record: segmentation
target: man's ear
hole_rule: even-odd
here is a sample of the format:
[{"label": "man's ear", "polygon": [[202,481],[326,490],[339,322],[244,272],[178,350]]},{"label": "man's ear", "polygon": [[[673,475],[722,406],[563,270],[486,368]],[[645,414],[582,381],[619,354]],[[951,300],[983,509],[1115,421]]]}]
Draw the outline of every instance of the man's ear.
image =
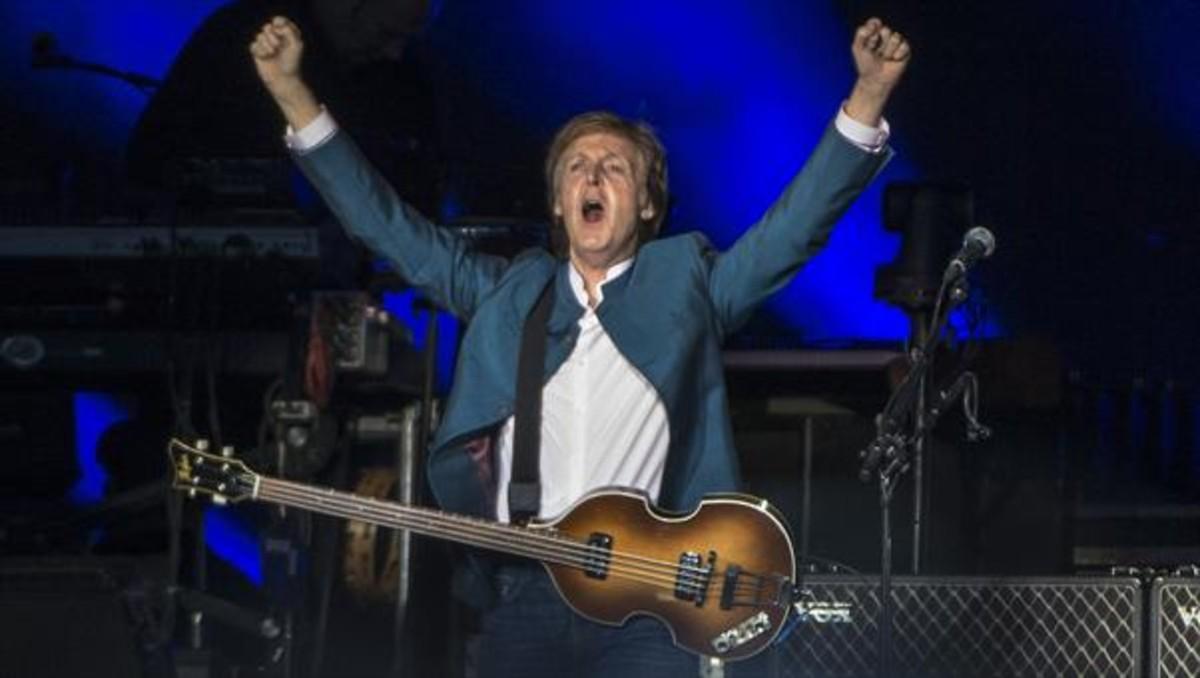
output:
[{"label": "man's ear", "polygon": [[643,221],[649,221],[655,214],[655,210],[649,196],[649,192],[647,188],[643,186],[639,192],[638,198],[639,208],[639,215]]}]

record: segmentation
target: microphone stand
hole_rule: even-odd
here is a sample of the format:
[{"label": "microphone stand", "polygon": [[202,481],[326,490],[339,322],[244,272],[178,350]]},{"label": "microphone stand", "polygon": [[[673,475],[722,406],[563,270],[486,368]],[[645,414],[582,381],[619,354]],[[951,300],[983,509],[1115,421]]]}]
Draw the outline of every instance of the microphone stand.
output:
[{"label": "microphone stand", "polygon": [[[892,544],[890,507],[894,492],[904,472],[910,468],[915,457],[919,473],[924,442],[939,418],[953,402],[975,387],[975,374],[963,372],[930,403],[927,384],[932,369],[934,352],[952,308],[967,298],[968,286],[962,271],[953,274],[948,271],[944,278],[927,332],[916,339],[909,353],[910,370],[876,419],[877,435],[859,455],[863,460],[859,479],[868,483],[874,473],[878,475],[881,517],[881,568],[879,594],[881,607],[879,629],[877,671],[881,678],[890,676],[891,645],[893,606],[891,594]],[[968,439],[979,440],[991,433],[976,420],[973,403],[978,399],[967,396]],[[915,535],[919,536],[921,497],[916,496]],[[921,322],[914,320],[914,334],[920,334]],[[911,421],[911,430],[906,430],[905,423]],[[921,548],[919,543],[914,543],[914,550]],[[914,565],[918,562],[914,553]]]},{"label": "microphone stand", "polygon": [[32,64],[32,68],[54,68],[87,72],[115,78],[133,86],[144,93],[149,94],[163,84],[161,80],[139,73],[128,71],[124,71],[99,63],[81,60],[65,54],[61,54],[49,47],[35,44]]}]

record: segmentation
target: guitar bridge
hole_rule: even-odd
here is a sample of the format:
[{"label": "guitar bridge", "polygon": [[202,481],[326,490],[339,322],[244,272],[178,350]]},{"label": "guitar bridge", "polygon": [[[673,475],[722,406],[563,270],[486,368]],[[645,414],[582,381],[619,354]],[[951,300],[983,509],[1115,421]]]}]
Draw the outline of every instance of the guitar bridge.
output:
[{"label": "guitar bridge", "polygon": [[739,565],[731,564],[726,567],[722,579],[719,608],[723,610],[729,610],[741,606],[770,606],[778,608],[789,606],[794,598],[793,586],[789,578],[776,575],[760,575],[745,571]]},{"label": "guitar bridge", "polygon": [[738,581],[742,573],[741,567],[737,565],[732,564],[726,567],[719,606],[723,610],[728,610],[732,608],[734,604],[735,592],[737,591]]}]

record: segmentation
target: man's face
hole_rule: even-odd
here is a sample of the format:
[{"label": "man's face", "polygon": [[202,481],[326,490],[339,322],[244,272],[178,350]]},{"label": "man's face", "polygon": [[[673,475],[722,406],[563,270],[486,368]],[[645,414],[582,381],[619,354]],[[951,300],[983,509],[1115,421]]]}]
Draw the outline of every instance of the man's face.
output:
[{"label": "man's face", "polygon": [[645,168],[636,147],[625,137],[606,132],[594,132],[579,137],[570,144],[560,158],[556,174],[558,178],[554,213],[564,222],[572,259],[596,267],[611,265],[632,256],[636,249],[639,218],[648,219],[653,215],[645,190]]}]

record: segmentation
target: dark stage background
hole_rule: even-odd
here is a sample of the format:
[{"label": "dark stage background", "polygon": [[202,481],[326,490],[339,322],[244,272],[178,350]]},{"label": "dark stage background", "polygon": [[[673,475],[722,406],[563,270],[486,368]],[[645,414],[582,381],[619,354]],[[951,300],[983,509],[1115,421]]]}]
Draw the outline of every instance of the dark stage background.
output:
[{"label": "dark stage background", "polygon": [[[511,252],[544,238],[541,156],[555,127],[576,112],[603,107],[652,122],[670,150],[672,198],[667,234],[698,230],[725,247],[763,212],[829,122],[853,81],[848,39],[859,22],[876,14],[909,36],[916,56],[888,111],[897,158],[846,217],[825,252],[730,340],[727,377],[748,490],[772,499],[790,519],[811,572],[878,572],[880,520],[875,486],[858,482],[858,453],[874,436],[873,420],[899,376],[912,313],[880,294],[877,269],[902,259],[905,240],[924,227],[937,273],[968,227],[984,223],[996,234],[997,253],[971,271],[971,298],[954,315],[935,379],[969,368],[980,376],[980,414],[993,437],[968,445],[957,408],[940,423],[926,454],[923,542],[914,557],[913,478],[906,475],[895,498],[896,572],[929,575],[1068,575],[1121,570],[1147,576],[1199,564],[1200,378],[1197,257],[1200,253],[1200,55],[1192,46],[1198,2],[706,2],[613,0],[603,4],[469,0],[346,3],[318,0],[165,1],[9,0],[0,7],[0,473],[0,590],[19,593],[0,613],[5,635],[27,630],[30,641],[0,671],[34,674],[66,639],[16,621],[36,609],[49,627],[67,615],[129,630],[86,648],[98,662],[168,676],[171,665],[219,675],[385,675],[394,670],[470,676],[473,613],[451,602],[449,570],[458,552],[419,538],[401,565],[416,581],[401,642],[396,642],[392,593],[365,595],[347,580],[343,524],[247,506],[216,508],[171,503],[162,486],[168,437],[200,435],[234,446],[256,468],[293,477],[350,488],[369,470],[413,461],[412,497],[423,501],[415,404],[449,386],[459,324],[430,308],[341,232],[283,154],[282,121],[258,85],[246,48],[257,27],[275,12],[295,16],[308,35],[305,72],[328,107],[406,197],[427,214],[493,251]],[[888,214],[888,185],[966,194],[965,214],[920,223]],[[302,380],[316,338],[327,340],[337,382],[324,404]],[[387,321],[363,315],[364,303],[388,309]]]}]

